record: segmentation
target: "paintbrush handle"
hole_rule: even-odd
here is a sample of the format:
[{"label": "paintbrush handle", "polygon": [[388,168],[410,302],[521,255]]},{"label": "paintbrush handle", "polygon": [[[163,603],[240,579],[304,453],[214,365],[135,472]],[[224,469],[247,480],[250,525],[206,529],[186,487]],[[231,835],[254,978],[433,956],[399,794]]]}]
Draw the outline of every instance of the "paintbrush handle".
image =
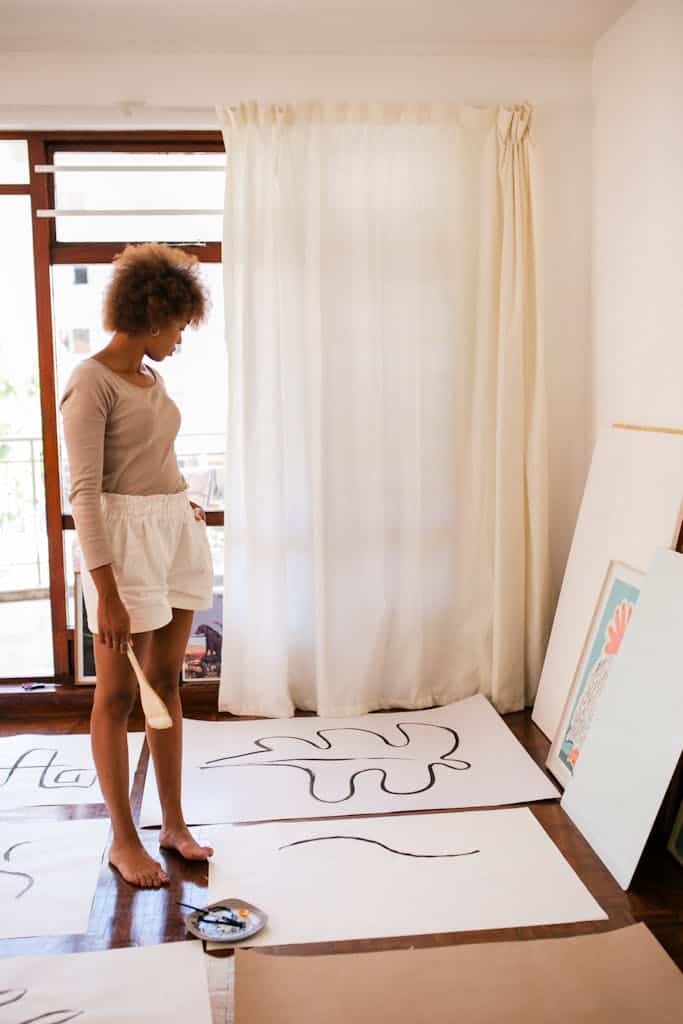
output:
[{"label": "paintbrush handle", "polygon": [[135,674],[139,686],[141,703],[146,720],[150,727],[156,729],[166,729],[172,727],[173,723],[167,707],[148,682],[140,665],[130,642],[127,646],[128,658]]}]

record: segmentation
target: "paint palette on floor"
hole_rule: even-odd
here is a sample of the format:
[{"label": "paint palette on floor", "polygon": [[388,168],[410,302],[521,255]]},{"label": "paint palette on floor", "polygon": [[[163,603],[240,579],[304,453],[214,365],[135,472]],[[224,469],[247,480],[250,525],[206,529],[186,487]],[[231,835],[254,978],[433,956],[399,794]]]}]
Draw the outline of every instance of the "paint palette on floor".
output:
[{"label": "paint palette on floor", "polygon": [[[103,803],[103,796],[98,782],[88,734],[25,734],[0,738],[0,811],[22,807],[56,805],[77,805]],[[140,758],[144,736],[141,732],[128,734],[129,766],[131,780]]]},{"label": "paint palette on floor", "polygon": [[108,819],[49,822],[27,821],[2,825],[0,840],[0,939],[42,935],[78,934],[86,931],[110,824]]},{"label": "paint palette on floor", "polygon": [[[484,696],[475,696],[447,706],[423,711],[374,714],[344,719],[303,718],[234,722],[184,721],[183,801],[186,818],[190,824],[306,818],[400,811],[494,806],[556,798],[560,793],[529,756]],[[141,826],[161,825],[161,812],[153,773],[147,774],[141,817]]]},{"label": "paint palette on floor", "polygon": [[187,941],[155,946],[129,948],[51,956],[23,956],[0,961],[0,1021],[17,1024],[39,1021],[43,1024],[65,1024],[71,1020],[95,1021],[102,1024],[212,1024],[206,969],[200,942]]},{"label": "paint palette on floor", "polygon": [[203,830],[203,836],[216,850],[209,867],[209,902],[235,895],[265,909],[269,922],[249,945],[277,945],[532,926],[603,919],[607,917],[528,809],[517,808],[452,814],[426,814],[363,819],[217,827]]}]

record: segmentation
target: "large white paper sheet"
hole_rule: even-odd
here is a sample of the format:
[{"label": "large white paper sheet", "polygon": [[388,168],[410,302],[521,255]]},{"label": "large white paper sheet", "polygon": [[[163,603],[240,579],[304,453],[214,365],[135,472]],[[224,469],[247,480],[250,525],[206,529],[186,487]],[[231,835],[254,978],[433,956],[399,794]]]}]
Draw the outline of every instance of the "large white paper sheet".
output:
[{"label": "large white paper sheet", "polygon": [[0,830],[0,938],[83,933],[87,930],[89,916],[110,824],[108,819],[49,822],[28,821],[1,825]]},{"label": "large white paper sheet", "polygon": [[0,1023],[5,1024],[25,1024],[38,1020],[43,1024],[64,1024],[72,1020],[102,1024],[205,1024],[212,1024],[204,957],[200,942],[190,941],[151,946],[52,956],[17,957],[0,961]]},{"label": "large white paper sheet", "polygon": [[609,563],[619,561],[643,572],[647,570],[658,547],[675,547],[678,537],[683,509],[683,434],[628,429],[610,428],[601,433],[594,452],[563,581],[532,715],[533,720],[552,742],[574,678]]},{"label": "large white paper sheet", "polygon": [[[0,810],[29,806],[92,804],[104,802],[93,760],[89,734],[25,734],[0,738]],[[145,733],[128,733],[129,762],[131,781],[139,760]]]},{"label": "large white paper sheet", "polygon": [[623,889],[628,888],[683,748],[683,686],[681,680],[681,637],[683,633],[683,555],[660,550],[645,581],[628,630],[595,713],[591,727],[561,804]]},{"label": "large white paper sheet", "polygon": [[605,914],[527,808],[505,810],[400,816],[354,820],[238,826],[207,829],[216,852],[209,866],[209,900],[238,896],[262,908],[269,916],[269,924],[249,945],[275,945],[528,926],[603,919]]},{"label": "large white paper sheet", "polygon": [[[184,722],[183,804],[186,818],[191,825],[430,809],[496,806],[559,797],[559,791],[531,759],[484,696],[476,696],[447,706],[426,711],[368,715],[344,719],[301,718],[244,722]],[[147,775],[140,825],[161,825],[161,812],[153,773]]]}]

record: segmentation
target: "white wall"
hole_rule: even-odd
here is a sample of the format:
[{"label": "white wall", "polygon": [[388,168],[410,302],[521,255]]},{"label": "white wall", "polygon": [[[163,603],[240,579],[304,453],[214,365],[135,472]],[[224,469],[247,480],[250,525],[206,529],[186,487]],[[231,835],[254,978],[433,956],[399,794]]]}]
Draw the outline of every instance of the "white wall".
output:
[{"label": "white wall", "polygon": [[[591,149],[590,58],[492,57],[371,58],[367,57],[288,57],[176,54],[78,56],[11,52],[0,60],[0,125],[21,127],[188,126],[216,127],[210,110],[215,103],[230,103],[245,98],[288,100],[319,98],[450,99],[478,105],[531,101],[536,105],[535,132],[544,165],[545,255],[543,270],[551,458],[551,531],[554,585],[559,588],[589,459],[590,378],[589,324]],[[128,118],[121,112],[122,100],[143,103]],[[183,107],[186,112],[153,109]],[[210,108],[203,115],[191,108]]]},{"label": "white wall", "polygon": [[683,0],[640,0],[598,41],[593,70],[594,109],[594,245],[593,298],[594,428],[616,421],[683,428]]}]

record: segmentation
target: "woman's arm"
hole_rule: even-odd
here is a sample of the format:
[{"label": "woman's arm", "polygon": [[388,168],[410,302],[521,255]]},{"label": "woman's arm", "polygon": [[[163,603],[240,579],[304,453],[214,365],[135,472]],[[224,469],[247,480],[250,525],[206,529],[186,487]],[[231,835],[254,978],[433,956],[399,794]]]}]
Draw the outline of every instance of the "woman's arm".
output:
[{"label": "woman's arm", "polygon": [[130,616],[120,596],[111,564],[97,567],[90,572],[98,593],[98,640],[103,644],[124,653],[131,642],[130,623]]},{"label": "woman's arm", "polygon": [[130,639],[130,618],[120,596],[112,568],[112,552],[101,508],[101,500],[106,423],[112,397],[97,370],[90,369],[86,361],[76,369],[69,380],[60,405],[62,415],[71,479],[70,500],[85,568],[90,572],[98,593],[98,639],[107,646],[124,651]]}]

